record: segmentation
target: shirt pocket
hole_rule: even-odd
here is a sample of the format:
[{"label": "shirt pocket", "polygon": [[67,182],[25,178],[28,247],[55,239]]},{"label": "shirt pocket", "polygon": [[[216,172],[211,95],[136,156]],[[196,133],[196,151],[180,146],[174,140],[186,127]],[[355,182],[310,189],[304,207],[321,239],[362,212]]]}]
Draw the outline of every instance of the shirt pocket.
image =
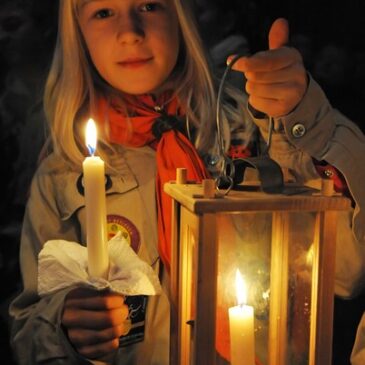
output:
[{"label": "shirt pocket", "polygon": [[[57,202],[61,220],[65,221],[75,219],[75,224],[78,224],[79,234],[78,240],[82,245],[86,245],[86,214],[84,210],[85,202],[82,180],[82,173],[72,172],[68,172],[59,178],[56,184],[58,192],[55,195],[59,198]],[[139,185],[133,174],[129,173],[114,175],[106,174],[105,179],[106,197],[107,201],[108,219],[114,214],[118,214],[121,212],[120,207],[116,209],[116,205],[120,206],[118,195],[122,195],[134,191],[134,194],[126,194],[138,199],[139,195],[137,191]],[[121,214],[126,218],[137,228],[137,232],[141,233],[144,232],[141,238],[141,242],[135,245],[134,239],[131,239],[131,245],[140,258],[155,268],[159,256],[158,254],[156,238],[149,238],[153,236],[152,229],[146,218],[142,223],[139,216],[134,215],[130,217],[127,215]],[[123,204],[134,208],[137,201],[129,196],[122,200],[129,202]],[[133,234],[134,230],[132,228],[130,237],[133,238]],[[137,245],[138,249],[134,248]]]},{"label": "shirt pocket", "polygon": [[[59,177],[56,187],[57,190],[56,195],[58,198],[57,202],[61,220],[68,220],[79,209],[85,206],[83,179],[83,173],[69,172]],[[138,187],[138,184],[135,178],[131,174],[127,175],[113,175],[105,174],[105,189],[107,195],[116,193],[123,194]]]}]

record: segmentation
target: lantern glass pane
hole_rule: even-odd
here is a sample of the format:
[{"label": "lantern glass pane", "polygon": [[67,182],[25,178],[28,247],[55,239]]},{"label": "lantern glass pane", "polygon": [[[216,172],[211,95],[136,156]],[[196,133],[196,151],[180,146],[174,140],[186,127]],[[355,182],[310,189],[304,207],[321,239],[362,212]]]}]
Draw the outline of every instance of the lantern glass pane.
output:
[{"label": "lantern glass pane", "polygon": [[239,305],[236,293],[236,271],[239,269],[247,291],[246,305],[253,307],[254,317],[254,333],[247,335],[254,337],[254,348],[256,365],[292,364],[309,365],[309,357],[311,324],[313,263],[315,259],[318,242],[316,242],[317,214],[308,212],[243,212],[238,213],[217,213],[218,245],[217,308],[216,313],[216,337],[217,365],[230,363],[232,349],[231,342],[229,308]]}]

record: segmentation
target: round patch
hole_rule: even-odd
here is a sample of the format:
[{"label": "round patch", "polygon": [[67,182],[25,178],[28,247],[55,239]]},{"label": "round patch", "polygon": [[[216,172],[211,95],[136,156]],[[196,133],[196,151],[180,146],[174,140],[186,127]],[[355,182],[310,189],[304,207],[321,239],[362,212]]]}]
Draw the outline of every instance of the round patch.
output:
[{"label": "round patch", "polygon": [[140,245],[140,235],[136,227],[130,220],[125,217],[117,215],[107,215],[107,224],[108,240],[115,236],[119,231],[121,234],[127,241],[132,248],[136,253],[139,251]]}]

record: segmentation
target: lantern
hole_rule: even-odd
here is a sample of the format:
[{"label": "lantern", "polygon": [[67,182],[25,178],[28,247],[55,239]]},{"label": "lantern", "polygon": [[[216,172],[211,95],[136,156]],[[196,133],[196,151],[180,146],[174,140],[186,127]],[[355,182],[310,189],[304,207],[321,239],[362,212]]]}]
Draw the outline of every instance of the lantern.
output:
[{"label": "lantern", "polygon": [[[200,184],[171,182],[165,185],[165,192],[173,198],[171,282],[172,299],[171,312],[171,364],[190,365],[240,364],[245,365],[298,365],[331,365],[332,330],[334,287],[336,224],[337,212],[350,209],[350,201],[342,196],[324,196],[312,189],[300,190],[295,186],[285,188],[285,194],[267,194],[258,189],[231,191],[226,195],[213,192],[208,180]],[[245,287],[245,299],[236,300],[236,279],[238,270]],[[203,186],[208,188],[205,194]]]}]

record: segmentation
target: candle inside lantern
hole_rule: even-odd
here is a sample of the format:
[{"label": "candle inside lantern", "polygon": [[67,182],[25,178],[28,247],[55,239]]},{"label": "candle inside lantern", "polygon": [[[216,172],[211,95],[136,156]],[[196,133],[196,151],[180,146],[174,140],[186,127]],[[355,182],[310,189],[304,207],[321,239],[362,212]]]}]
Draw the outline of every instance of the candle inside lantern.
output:
[{"label": "candle inside lantern", "polygon": [[246,305],[247,299],[247,291],[242,276],[237,268],[236,275],[236,290],[238,305],[233,307],[229,308],[230,341],[231,355],[231,365],[255,365],[254,335],[254,310],[252,306]]},{"label": "candle inside lantern", "polygon": [[89,275],[93,277],[100,277],[107,278],[109,265],[109,261],[107,245],[106,214],[105,183],[105,174],[104,161],[99,157],[94,155],[96,148],[97,134],[95,122],[90,118],[86,127],[86,144],[90,154],[83,162],[83,182],[85,198],[86,218],[86,235],[88,259],[88,267]]}]

